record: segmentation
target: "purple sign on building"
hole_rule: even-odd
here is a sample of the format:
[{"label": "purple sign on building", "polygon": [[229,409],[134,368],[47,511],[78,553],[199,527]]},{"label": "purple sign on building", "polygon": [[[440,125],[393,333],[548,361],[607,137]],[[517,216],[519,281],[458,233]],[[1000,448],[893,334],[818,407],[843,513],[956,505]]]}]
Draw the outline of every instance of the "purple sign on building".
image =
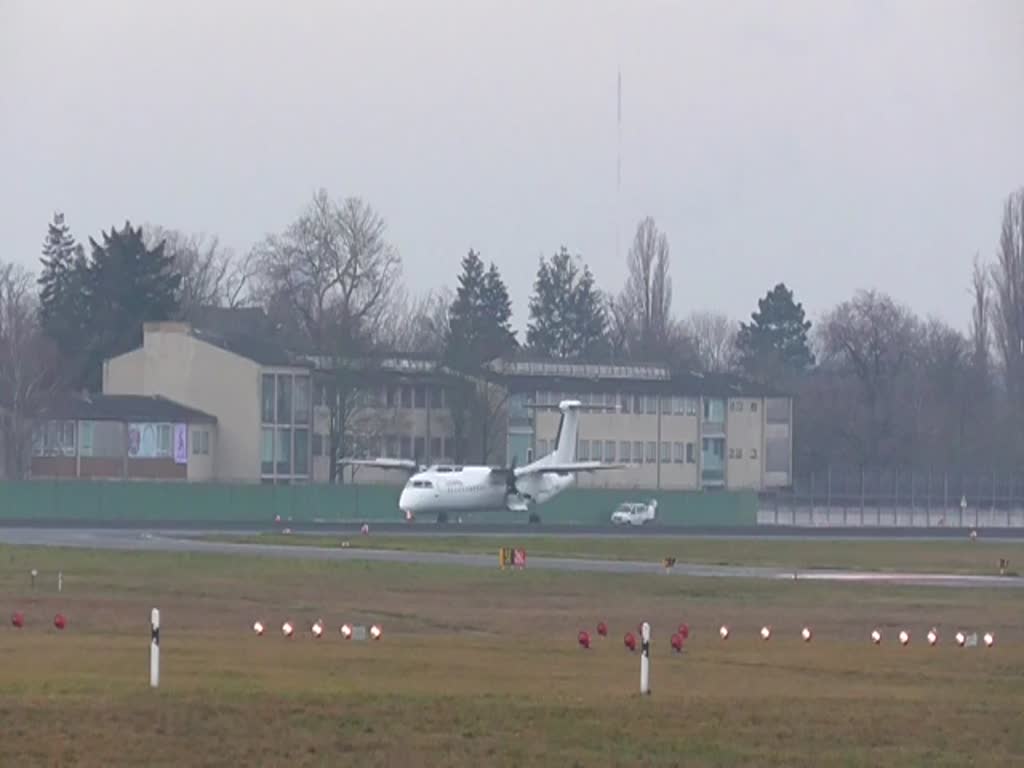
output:
[{"label": "purple sign on building", "polygon": [[176,424],[174,428],[174,458],[176,463],[181,464],[187,464],[188,459],[187,432],[187,425],[183,424]]}]

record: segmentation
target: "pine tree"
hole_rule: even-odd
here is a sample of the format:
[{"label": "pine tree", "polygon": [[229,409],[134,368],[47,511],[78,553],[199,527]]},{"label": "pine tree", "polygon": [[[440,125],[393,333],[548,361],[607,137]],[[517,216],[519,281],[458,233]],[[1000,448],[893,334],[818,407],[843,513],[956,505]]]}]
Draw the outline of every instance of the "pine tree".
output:
[{"label": "pine tree", "polygon": [[577,357],[594,358],[607,352],[607,319],[600,294],[594,287],[594,278],[588,267],[583,265],[582,273],[564,246],[549,262],[541,258],[534,287],[535,292],[530,301],[530,322],[527,332],[527,340],[530,347],[542,355],[561,358]]},{"label": "pine tree", "polygon": [[749,375],[762,379],[778,379],[786,374],[803,372],[814,365],[815,360],[808,343],[808,332],[811,326],[810,321],[806,321],[802,304],[794,302],[793,293],[783,283],[779,283],[758,302],[758,310],[751,314],[751,323],[742,323],[736,341],[743,369]]},{"label": "pine tree", "polygon": [[102,233],[103,245],[90,238],[92,259],[88,269],[90,320],[102,340],[99,351],[103,354],[96,362],[102,365],[102,360],[128,351],[140,343],[143,322],[169,319],[178,311],[178,295],[182,277],[175,269],[173,259],[165,254],[163,241],[151,249],[146,247],[141,228],[133,229],[127,221],[123,229]]},{"label": "pine tree", "polygon": [[68,356],[79,350],[80,338],[85,319],[85,300],[86,262],[84,250],[71,234],[63,213],[55,213],[42,248],[42,270],[39,278],[40,322],[44,331],[57,346],[62,355]]},{"label": "pine tree", "polygon": [[449,327],[445,346],[448,363],[462,370],[474,370],[485,362],[515,349],[518,343],[510,326],[511,305],[506,286],[493,262],[486,272],[478,254],[471,249],[462,262],[462,271],[458,279],[459,283],[449,314]]}]

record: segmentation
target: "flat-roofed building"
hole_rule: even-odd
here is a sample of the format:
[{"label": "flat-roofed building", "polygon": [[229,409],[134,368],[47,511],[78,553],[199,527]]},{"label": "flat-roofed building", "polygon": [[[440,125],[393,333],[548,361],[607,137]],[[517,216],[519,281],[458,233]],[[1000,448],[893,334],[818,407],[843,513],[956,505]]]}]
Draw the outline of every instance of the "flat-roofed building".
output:
[{"label": "flat-roofed building", "polygon": [[660,365],[617,365],[522,359],[493,361],[488,367],[492,377],[508,388],[508,456],[522,465],[551,451],[559,423],[558,401],[575,398],[583,402],[577,458],[627,464],[622,471],[580,475],[579,487],[621,487],[670,490],[718,488],[759,490],[789,485],[791,476],[792,434],[792,398],[732,375],[677,372]]}]

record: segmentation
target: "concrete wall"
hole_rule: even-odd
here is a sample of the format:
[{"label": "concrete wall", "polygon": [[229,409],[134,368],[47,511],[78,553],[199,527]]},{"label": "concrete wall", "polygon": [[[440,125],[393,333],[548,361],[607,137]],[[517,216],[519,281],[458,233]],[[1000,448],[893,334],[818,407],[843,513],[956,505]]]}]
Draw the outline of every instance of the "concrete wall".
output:
[{"label": "concrete wall", "polygon": [[855,506],[796,506],[765,503],[758,509],[757,520],[759,525],[768,525],[810,527],[826,527],[961,528],[1024,528],[1024,507],[1000,509],[970,507],[963,511],[958,507],[942,509],[901,506],[865,507]]},{"label": "concrete wall", "polygon": [[[0,520],[39,521],[175,521],[212,524],[230,522],[268,524],[279,514],[284,521],[402,521],[397,505],[399,489],[389,486],[279,486],[138,482],[67,481],[0,482]],[[671,492],[639,493],[623,491],[572,490],[537,508],[544,524],[606,525],[618,503],[658,498],[658,525],[753,525],[758,504],[755,494],[731,493]],[[464,516],[464,522],[499,523],[526,522],[526,515],[507,512],[495,512]]]}]

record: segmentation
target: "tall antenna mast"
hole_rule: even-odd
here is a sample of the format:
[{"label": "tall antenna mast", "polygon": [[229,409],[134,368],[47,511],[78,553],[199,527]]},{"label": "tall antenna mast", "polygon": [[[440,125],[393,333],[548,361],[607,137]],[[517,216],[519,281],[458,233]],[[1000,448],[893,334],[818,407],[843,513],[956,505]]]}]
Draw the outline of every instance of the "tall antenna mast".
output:
[{"label": "tall antenna mast", "polygon": [[617,84],[617,171],[616,186],[615,209],[616,233],[616,259],[621,258],[620,247],[620,227],[621,223],[620,208],[621,180],[621,158],[622,122],[622,89],[621,66],[618,71]]}]

